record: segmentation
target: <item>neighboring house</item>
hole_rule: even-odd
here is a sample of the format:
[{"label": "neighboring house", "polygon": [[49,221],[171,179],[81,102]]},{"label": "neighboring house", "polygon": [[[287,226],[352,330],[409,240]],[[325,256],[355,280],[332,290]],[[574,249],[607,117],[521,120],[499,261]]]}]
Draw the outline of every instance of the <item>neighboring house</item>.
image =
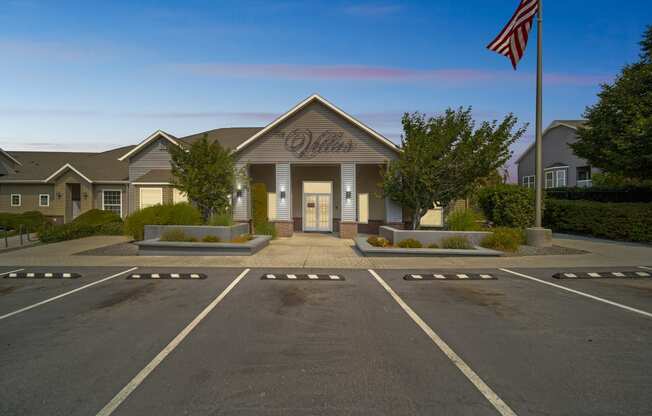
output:
[{"label": "neighboring house", "polygon": [[[0,154],[0,212],[17,212],[38,210],[60,222],[68,222],[87,209],[96,208],[111,210],[123,216],[150,205],[183,201],[185,197],[172,186],[169,146],[188,146],[204,135],[234,152],[237,166],[248,166],[251,182],[265,182],[268,193],[269,219],[274,222],[280,236],[289,236],[295,231],[340,232],[340,236],[349,237],[359,232],[377,232],[378,226],[384,224],[402,225],[405,221],[402,207],[380,197],[381,170],[401,152],[394,143],[317,95],[312,95],[265,127],[222,128],[179,138],[162,131],[157,131],[138,144],[100,153],[4,152]],[[248,189],[238,184],[233,193],[233,216],[236,221],[250,222],[251,203]],[[429,218],[435,227],[442,219],[433,212]]]},{"label": "neighboring house", "polygon": [[[586,122],[582,120],[555,120],[544,130],[542,139],[542,154],[544,174],[544,188],[575,187],[590,187],[592,183],[592,174],[600,171],[591,167],[587,161],[576,156],[568,145],[577,141],[577,129]],[[535,145],[533,144],[517,159],[518,169],[518,183],[524,186],[535,188]]]}]

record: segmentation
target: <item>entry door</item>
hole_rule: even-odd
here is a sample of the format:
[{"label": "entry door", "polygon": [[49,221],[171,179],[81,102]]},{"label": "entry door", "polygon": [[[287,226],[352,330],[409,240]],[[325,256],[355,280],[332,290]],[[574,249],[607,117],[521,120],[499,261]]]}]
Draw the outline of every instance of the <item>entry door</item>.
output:
[{"label": "entry door", "polygon": [[303,225],[304,231],[316,231],[327,232],[332,231],[331,208],[331,194],[304,194],[304,217]]},{"label": "entry door", "polygon": [[309,231],[328,232],[332,231],[332,182],[308,181],[303,181],[303,231]]}]

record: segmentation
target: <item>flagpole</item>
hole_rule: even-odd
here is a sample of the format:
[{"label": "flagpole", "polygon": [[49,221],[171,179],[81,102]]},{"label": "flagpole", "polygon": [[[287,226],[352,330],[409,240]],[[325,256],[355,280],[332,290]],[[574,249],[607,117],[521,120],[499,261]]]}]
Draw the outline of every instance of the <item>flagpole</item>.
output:
[{"label": "flagpole", "polygon": [[538,23],[537,34],[537,64],[536,87],[536,110],[535,139],[536,143],[535,162],[535,181],[536,185],[535,198],[535,228],[542,228],[543,177],[542,156],[542,21],[542,0],[538,0],[537,23]]}]

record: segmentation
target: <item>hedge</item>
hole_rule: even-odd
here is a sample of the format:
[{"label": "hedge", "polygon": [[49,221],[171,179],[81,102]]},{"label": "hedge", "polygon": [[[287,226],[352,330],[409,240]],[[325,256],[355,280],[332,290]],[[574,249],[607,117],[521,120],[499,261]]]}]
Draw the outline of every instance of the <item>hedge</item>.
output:
[{"label": "hedge", "polygon": [[553,199],[546,199],[543,220],[545,226],[556,232],[565,232],[618,240],[642,242],[652,242],[652,203],[611,203],[588,201],[572,201]]},{"label": "hedge", "polygon": [[38,229],[48,222],[47,218],[39,211],[28,211],[20,214],[14,213],[0,213],[0,227],[18,231],[22,224],[26,231],[28,228],[30,231]]},{"label": "hedge", "polygon": [[123,232],[123,224],[120,216],[112,212],[104,211],[97,209],[92,209],[79,216],[69,223],[61,225],[44,226],[39,232],[39,238],[41,242],[49,243],[74,239],[96,235],[121,235]]},{"label": "hedge", "polygon": [[557,199],[570,200],[585,200],[601,202],[652,202],[652,188],[644,186],[627,186],[625,187],[599,187],[577,188],[559,188],[546,190],[546,196]]},{"label": "hedge", "polygon": [[535,214],[534,207],[534,192],[527,188],[517,185],[502,184],[494,186],[482,188],[478,194],[478,203],[483,211],[487,219],[497,226],[524,228],[532,226]]},{"label": "hedge", "polygon": [[126,218],[125,222],[124,231],[126,235],[131,236],[137,240],[142,240],[144,237],[144,225],[199,225],[203,222],[200,212],[194,207],[188,203],[179,203],[177,204],[172,204],[156,205],[142,209],[131,214]]}]

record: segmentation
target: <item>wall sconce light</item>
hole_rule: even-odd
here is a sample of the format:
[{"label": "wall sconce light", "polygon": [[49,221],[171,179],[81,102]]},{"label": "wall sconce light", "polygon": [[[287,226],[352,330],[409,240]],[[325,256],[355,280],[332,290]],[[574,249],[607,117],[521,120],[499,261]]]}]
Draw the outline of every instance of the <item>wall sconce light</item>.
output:
[{"label": "wall sconce light", "polygon": [[60,192],[58,192],[56,193],[57,199],[61,199],[62,197],[62,193]]},{"label": "wall sconce light", "polygon": [[87,199],[88,198],[88,194],[89,193],[85,192],[82,194],[84,199]]},{"label": "wall sconce light", "polygon": [[352,195],[351,191],[346,191],[345,194],[345,198],[348,200],[350,200],[352,196]]},{"label": "wall sconce light", "polygon": [[286,197],[286,193],[285,188],[286,187],[282,186],[280,188],[280,197],[281,201],[285,201]]},{"label": "wall sconce light", "polygon": [[241,189],[237,189],[236,194],[236,196],[239,200],[242,196],[242,191]]}]

